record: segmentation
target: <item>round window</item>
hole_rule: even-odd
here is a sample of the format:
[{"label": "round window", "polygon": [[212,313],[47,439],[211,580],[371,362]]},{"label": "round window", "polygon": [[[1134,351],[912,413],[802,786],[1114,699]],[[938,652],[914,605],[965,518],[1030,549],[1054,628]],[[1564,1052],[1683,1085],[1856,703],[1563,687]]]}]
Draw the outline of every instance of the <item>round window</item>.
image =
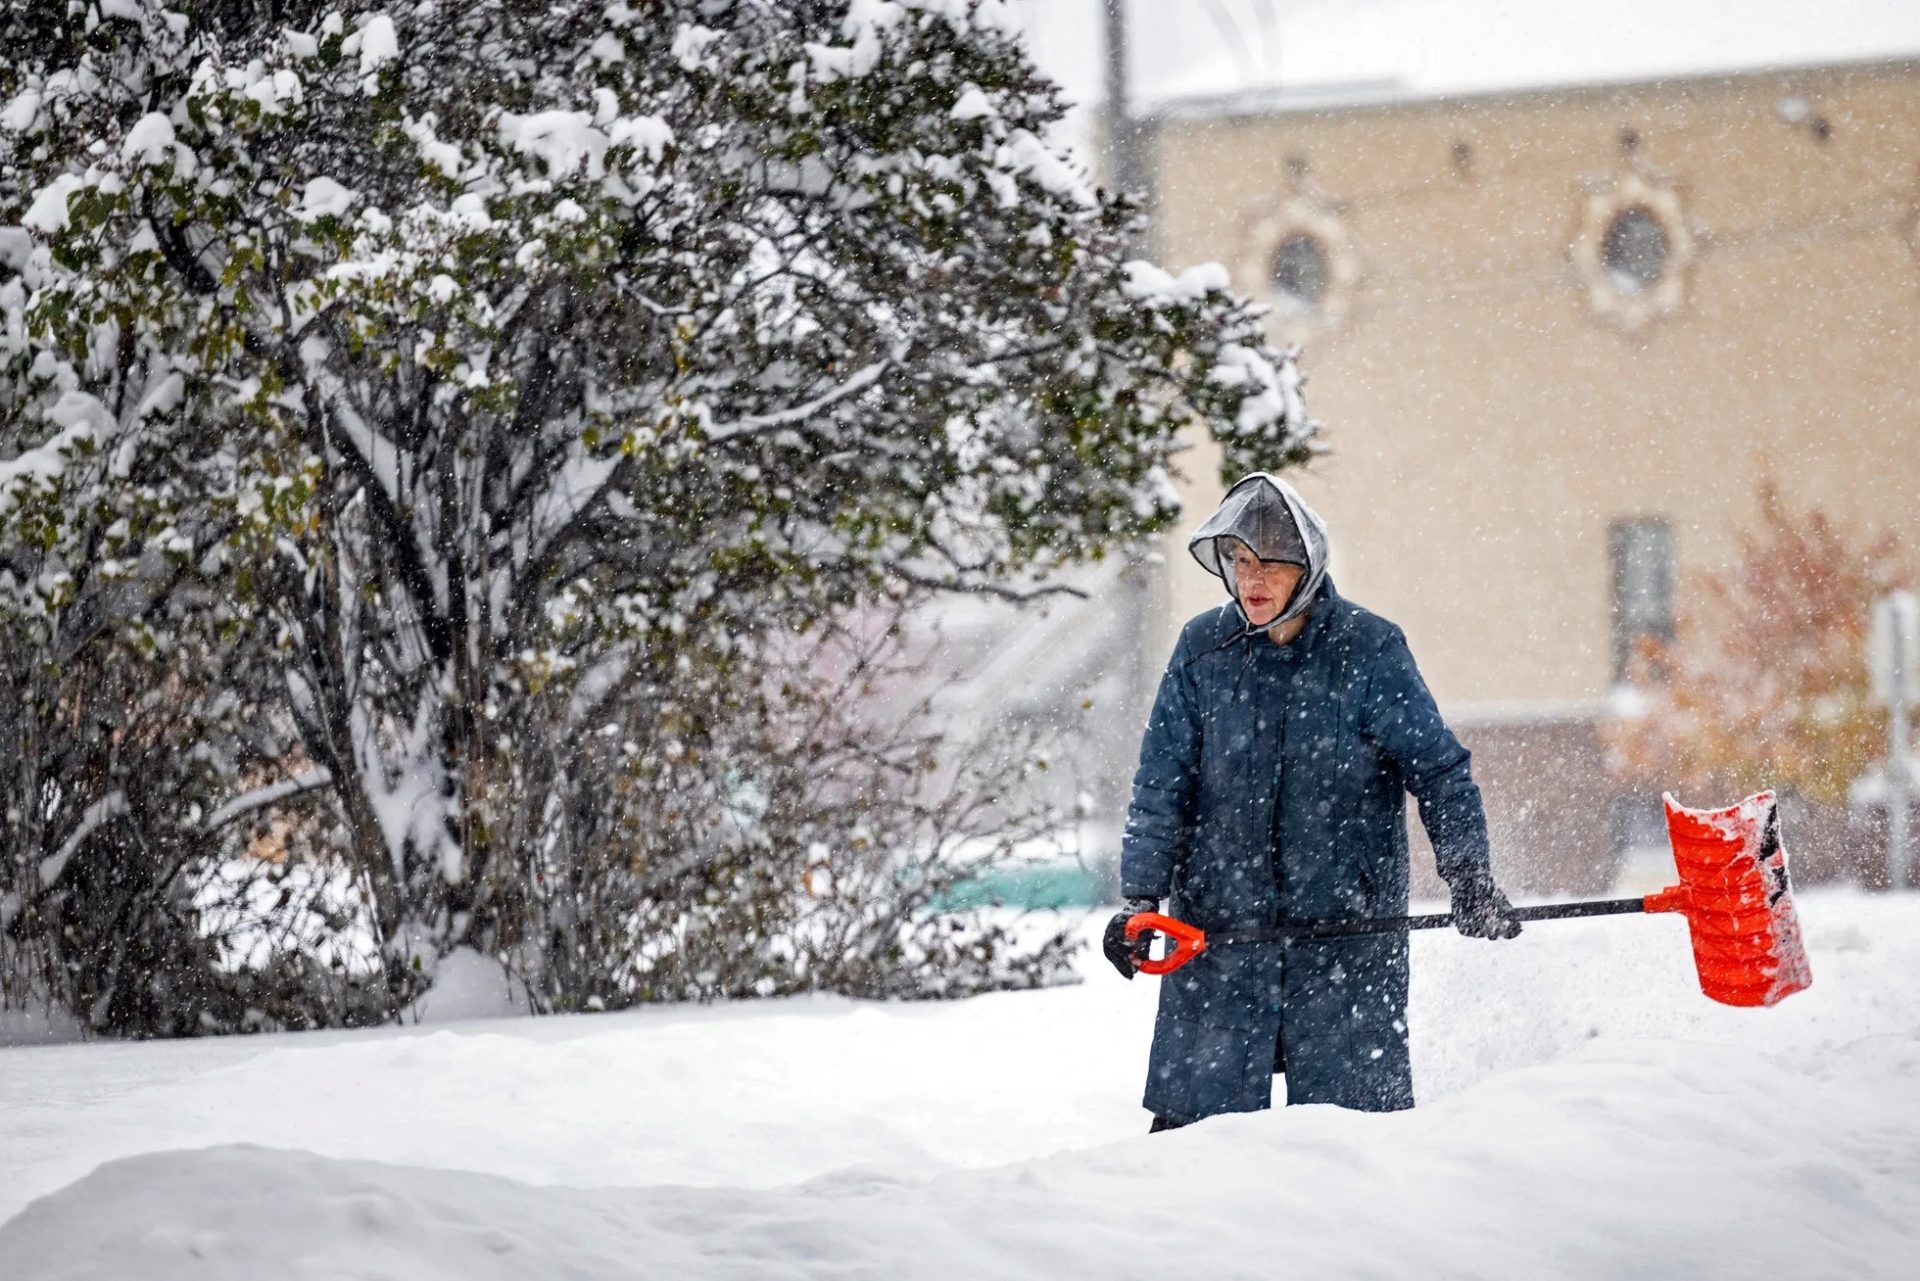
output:
[{"label": "round window", "polygon": [[1677,314],[1684,307],[1687,283],[1698,254],[1696,243],[1690,230],[1680,190],[1636,171],[1623,174],[1608,187],[1589,187],[1570,254],[1595,313],[1633,334],[1655,320]]},{"label": "round window", "polygon": [[1317,309],[1325,297],[1330,283],[1330,265],[1326,250],[1318,238],[1310,233],[1297,231],[1285,236],[1275,252],[1272,270],[1274,288],[1280,302],[1291,310],[1305,312]]},{"label": "round window", "polygon": [[1637,294],[1655,284],[1665,272],[1670,248],[1666,230],[1652,211],[1644,205],[1633,205],[1618,211],[1607,225],[1601,249],[1602,262],[1613,285],[1624,293]]},{"label": "round window", "polygon": [[1360,264],[1349,233],[1336,209],[1324,200],[1297,195],[1263,199],[1242,231],[1243,256],[1235,264],[1234,279],[1244,281],[1269,304],[1266,310],[1276,333],[1284,333],[1289,341],[1299,341],[1307,334],[1331,331],[1341,325],[1354,297]]}]

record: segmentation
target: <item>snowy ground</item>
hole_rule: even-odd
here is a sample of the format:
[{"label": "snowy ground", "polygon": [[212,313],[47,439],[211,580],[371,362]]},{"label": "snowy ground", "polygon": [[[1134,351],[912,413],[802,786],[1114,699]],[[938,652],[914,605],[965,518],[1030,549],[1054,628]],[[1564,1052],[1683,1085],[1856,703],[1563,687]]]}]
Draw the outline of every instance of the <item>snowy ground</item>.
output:
[{"label": "snowy ground", "polygon": [[1103,1277],[1688,1276],[1913,1277],[1920,1262],[1920,899],[1810,893],[1802,899],[1816,986],[1772,1011],[1713,1007],[1693,987],[1682,921],[1659,917],[1537,924],[1512,945],[1425,934],[1417,940],[1414,1027],[1419,1110],[1382,1118],[1313,1107],[1222,1119],[1148,1141],[1138,1107],[1153,980],[1124,984],[1090,959],[1085,986],[940,1005],[861,1005],[831,999],[187,1043],[62,1045],[0,1050],[0,1274],[9,1281],[61,1277]]}]

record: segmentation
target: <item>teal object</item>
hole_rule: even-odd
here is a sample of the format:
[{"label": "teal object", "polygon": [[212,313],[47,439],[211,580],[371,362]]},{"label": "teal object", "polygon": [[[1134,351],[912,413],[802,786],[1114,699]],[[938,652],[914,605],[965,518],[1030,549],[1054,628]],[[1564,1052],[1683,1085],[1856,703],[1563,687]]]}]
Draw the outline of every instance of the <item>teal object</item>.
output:
[{"label": "teal object", "polygon": [[1006,907],[1027,910],[1091,909],[1107,903],[1112,896],[1099,877],[1078,860],[1067,858],[1000,866],[960,881],[930,901],[929,908],[937,912],[955,912],[990,907]]}]

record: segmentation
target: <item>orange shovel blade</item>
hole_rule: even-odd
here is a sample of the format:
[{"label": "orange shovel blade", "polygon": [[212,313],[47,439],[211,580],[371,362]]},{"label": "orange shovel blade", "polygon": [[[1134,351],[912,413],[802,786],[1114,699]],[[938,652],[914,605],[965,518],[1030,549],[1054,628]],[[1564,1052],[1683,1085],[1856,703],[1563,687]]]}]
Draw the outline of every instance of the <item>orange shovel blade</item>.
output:
[{"label": "orange shovel blade", "polygon": [[1646,911],[1677,911],[1686,915],[1701,986],[1707,997],[1734,1006],[1770,1006],[1811,984],[1811,971],[1793,901],[1774,794],[1768,790],[1722,810],[1693,810],[1680,805],[1670,793],[1664,797],[1670,840],[1681,883],[1645,900]]}]

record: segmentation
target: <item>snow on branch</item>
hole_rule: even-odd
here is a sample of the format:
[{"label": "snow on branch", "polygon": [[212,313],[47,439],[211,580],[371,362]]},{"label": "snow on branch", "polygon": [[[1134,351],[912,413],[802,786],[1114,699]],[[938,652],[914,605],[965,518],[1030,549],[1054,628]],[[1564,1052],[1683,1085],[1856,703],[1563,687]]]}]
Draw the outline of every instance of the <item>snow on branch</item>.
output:
[{"label": "snow on branch", "polygon": [[713,425],[707,432],[708,439],[715,442],[740,438],[807,422],[832,406],[856,395],[873,385],[896,364],[891,357],[870,364],[857,371],[830,391],[804,404],[770,414],[748,416],[731,423]]},{"label": "snow on branch", "polygon": [[204,829],[209,832],[217,830],[235,819],[290,798],[325,787],[331,783],[332,777],[328,769],[316,767],[284,780],[246,792],[216,809],[205,821]]},{"label": "snow on branch", "polygon": [[56,883],[73,855],[104,824],[130,812],[124,792],[116,790],[98,800],[85,811],[78,825],[54,854],[42,859],[39,865],[39,877],[43,886],[51,886]]}]

